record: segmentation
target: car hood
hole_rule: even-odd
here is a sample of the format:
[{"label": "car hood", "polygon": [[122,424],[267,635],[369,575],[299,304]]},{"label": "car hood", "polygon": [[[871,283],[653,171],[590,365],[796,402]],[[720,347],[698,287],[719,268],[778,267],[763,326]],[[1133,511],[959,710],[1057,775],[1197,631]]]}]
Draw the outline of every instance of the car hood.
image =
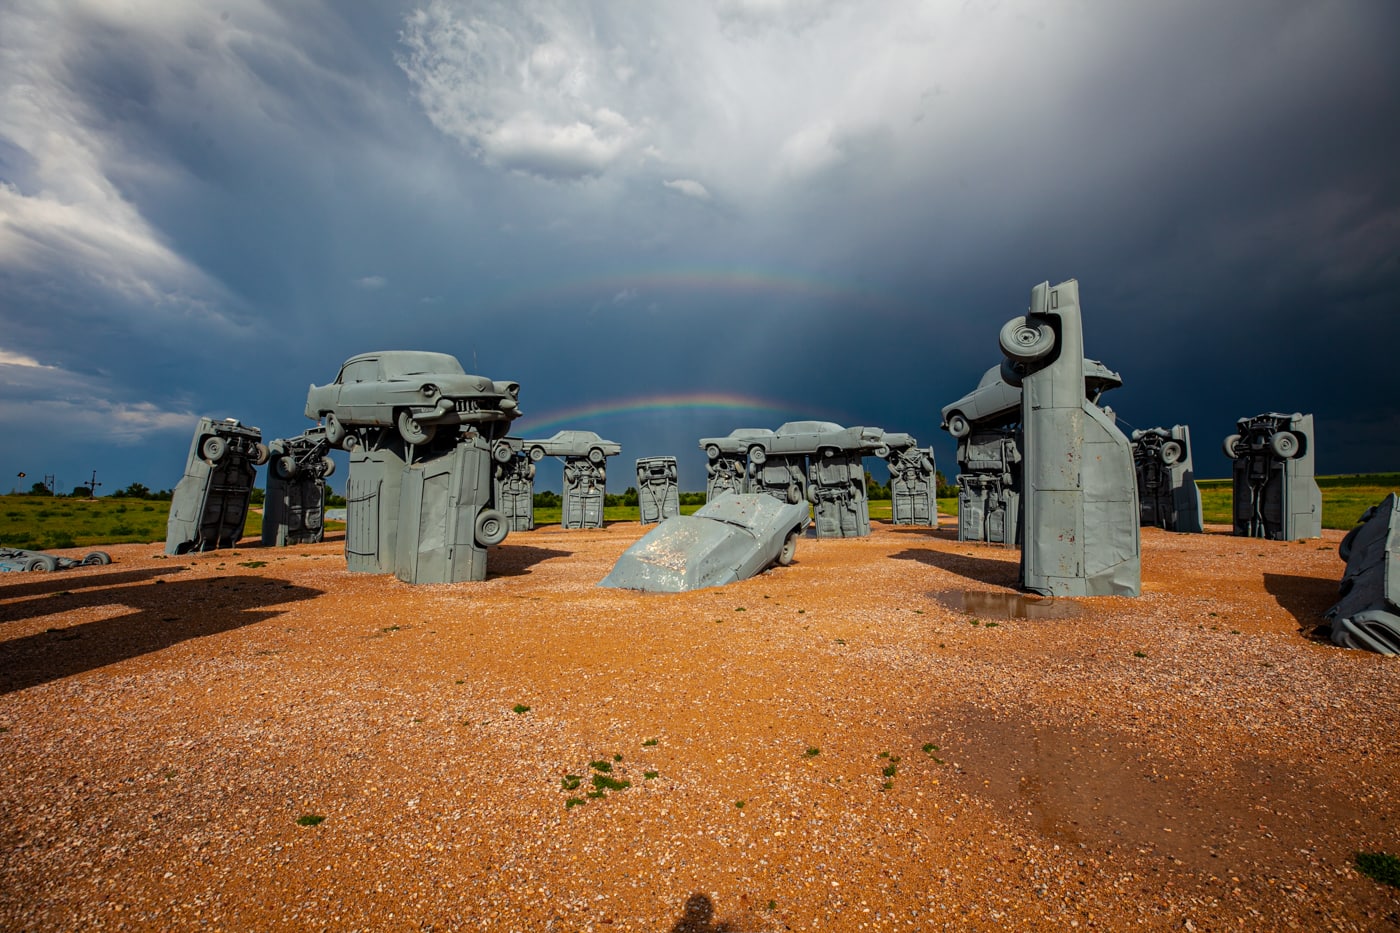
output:
[{"label": "car hood", "polygon": [[754,549],[757,542],[744,528],[697,516],[674,516],[667,519],[625,551],[620,557],[612,570],[601,582],[601,586],[660,592],[680,592],[735,582],[737,568]]}]

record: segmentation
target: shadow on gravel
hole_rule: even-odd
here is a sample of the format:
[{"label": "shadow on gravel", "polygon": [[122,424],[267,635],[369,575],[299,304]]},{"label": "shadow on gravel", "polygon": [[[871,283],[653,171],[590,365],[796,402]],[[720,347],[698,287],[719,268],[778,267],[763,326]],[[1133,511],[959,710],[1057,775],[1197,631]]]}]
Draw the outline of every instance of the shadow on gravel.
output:
[{"label": "shadow on gravel", "polygon": [[1019,577],[1019,566],[1017,562],[950,553],[936,550],[910,549],[891,555],[891,559],[917,561],[978,582],[1015,587]]},{"label": "shadow on gravel", "polygon": [[89,572],[81,568],[50,573],[25,573],[24,582],[0,587],[0,621],[19,619],[51,611],[51,607],[43,606],[36,612],[26,611],[32,607],[8,605],[14,600],[66,591],[70,591],[140,582],[186,570],[188,565],[177,564],[156,569],[101,572]]},{"label": "shadow on gravel", "polygon": [[1265,590],[1276,599],[1280,607],[1291,614],[1298,623],[1300,633],[1308,635],[1326,622],[1322,614],[1339,599],[1339,580],[1265,572],[1264,577]]},{"label": "shadow on gravel", "polygon": [[571,556],[572,552],[568,551],[524,545],[513,545],[503,544],[495,549],[488,560],[488,578],[500,576],[516,576],[528,574],[535,565],[554,558]]},{"label": "shadow on gravel", "polygon": [[926,526],[902,525],[895,525],[887,520],[878,522],[886,532],[894,534],[933,538],[955,541],[957,537],[957,532],[955,524],[951,530],[946,527],[934,528]]},{"label": "shadow on gravel", "polygon": [[670,933],[739,933],[738,928],[727,921],[714,919],[714,907],[709,897],[703,893],[694,893],[687,898],[681,916],[671,928]]},{"label": "shadow on gravel", "polygon": [[[26,603],[27,618],[54,614],[53,627],[44,632],[0,642],[0,695],[24,689],[163,649],[183,641],[232,630],[280,615],[282,610],[267,607],[318,597],[321,591],[259,576],[237,576],[166,581],[157,579],[144,585],[77,592],[57,592],[43,600],[41,608]],[[129,610],[109,618],[64,626],[62,615],[113,606]]]}]

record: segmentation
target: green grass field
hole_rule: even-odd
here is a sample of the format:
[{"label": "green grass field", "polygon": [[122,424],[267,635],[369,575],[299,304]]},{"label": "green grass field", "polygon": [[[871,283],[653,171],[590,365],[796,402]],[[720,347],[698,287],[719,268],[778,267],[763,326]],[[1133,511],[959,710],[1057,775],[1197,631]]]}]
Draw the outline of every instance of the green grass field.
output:
[{"label": "green grass field", "polygon": [[[1366,509],[1377,504],[1390,492],[1400,491],[1400,472],[1317,477],[1323,501],[1322,526],[1331,529],[1350,529]],[[1206,523],[1232,524],[1232,481],[1228,479],[1198,480],[1202,501],[1203,518]]]},{"label": "green grass field", "polygon": [[[92,500],[16,495],[0,496],[0,546],[41,550],[121,543],[164,542],[169,503],[165,501],[105,498]],[[1365,510],[1381,501],[1389,492],[1400,490],[1400,472],[1318,477],[1323,499],[1323,528],[1350,529]],[[1231,524],[1232,482],[1227,479],[1198,480],[1206,523]],[[604,509],[607,522],[639,521],[638,507],[619,506]],[[560,508],[536,508],[536,525],[558,524],[562,517]],[[875,500],[870,503],[870,515],[873,520],[889,520],[891,512],[890,500]],[[261,533],[261,512],[250,512],[244,534],[255,537]],[[942,514],[957,515],[957,501],[953,498],[939,498],[938,507]],[[327,522],[328,531],[343,530],[343,523]],[[699,505],[682,505],[682,514],[692,514]]]}]

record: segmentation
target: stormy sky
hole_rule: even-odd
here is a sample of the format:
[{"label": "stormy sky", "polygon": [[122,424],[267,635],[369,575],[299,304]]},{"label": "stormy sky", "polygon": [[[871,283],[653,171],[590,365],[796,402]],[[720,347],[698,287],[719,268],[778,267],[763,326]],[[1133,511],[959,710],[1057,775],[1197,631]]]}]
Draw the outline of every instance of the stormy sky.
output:
[{"label": "stormy sky", "polygon": [[[1315,413],[1319,473],[1400,469],[1400,167],[1400,5],[1376,2],[956,3],[711,0],[707,2],[175,2],[171,0],[9,0],[0,17],[0,489],[54,474],[63,492],[97,472],[105,493],[134,481],[164,489],[177,482],[198,416],[236,417],[272,438],[301,433],[307,384],[329,382],[346,356],[373,349],[434,349],[455,354],[469,371],[522,384],[520,435],[579,427],[623,443],[623,457],[678,455],[685,489],[703,488],[702,436],[807,417],[909,432],[934,447],[945,475],[957,472],[938,414],[1000,359],[996,334],[1040,281],[1080,280],[1087,353],[1122,373],[1125,386],[1105,397],[1127,428],[1189,424],[1200,477],[1228,474],[1220,443],[1238,418],[1268,411]],[[543,469],[541,486],[559,488],[557,470]]]}]

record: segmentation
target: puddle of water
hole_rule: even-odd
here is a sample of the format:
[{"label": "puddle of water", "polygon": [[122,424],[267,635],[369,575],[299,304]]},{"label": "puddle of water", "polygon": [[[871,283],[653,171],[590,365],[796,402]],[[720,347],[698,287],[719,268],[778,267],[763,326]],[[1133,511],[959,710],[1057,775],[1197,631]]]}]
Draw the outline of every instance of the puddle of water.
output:
[{"label": "puddle of water", "polygon": [[1060,619],[1074,617],[1080,610],[1071,601],[1014,593],[951,590],[930,593],[930,597],[943,606],[982,618],[1001,619]]}]

